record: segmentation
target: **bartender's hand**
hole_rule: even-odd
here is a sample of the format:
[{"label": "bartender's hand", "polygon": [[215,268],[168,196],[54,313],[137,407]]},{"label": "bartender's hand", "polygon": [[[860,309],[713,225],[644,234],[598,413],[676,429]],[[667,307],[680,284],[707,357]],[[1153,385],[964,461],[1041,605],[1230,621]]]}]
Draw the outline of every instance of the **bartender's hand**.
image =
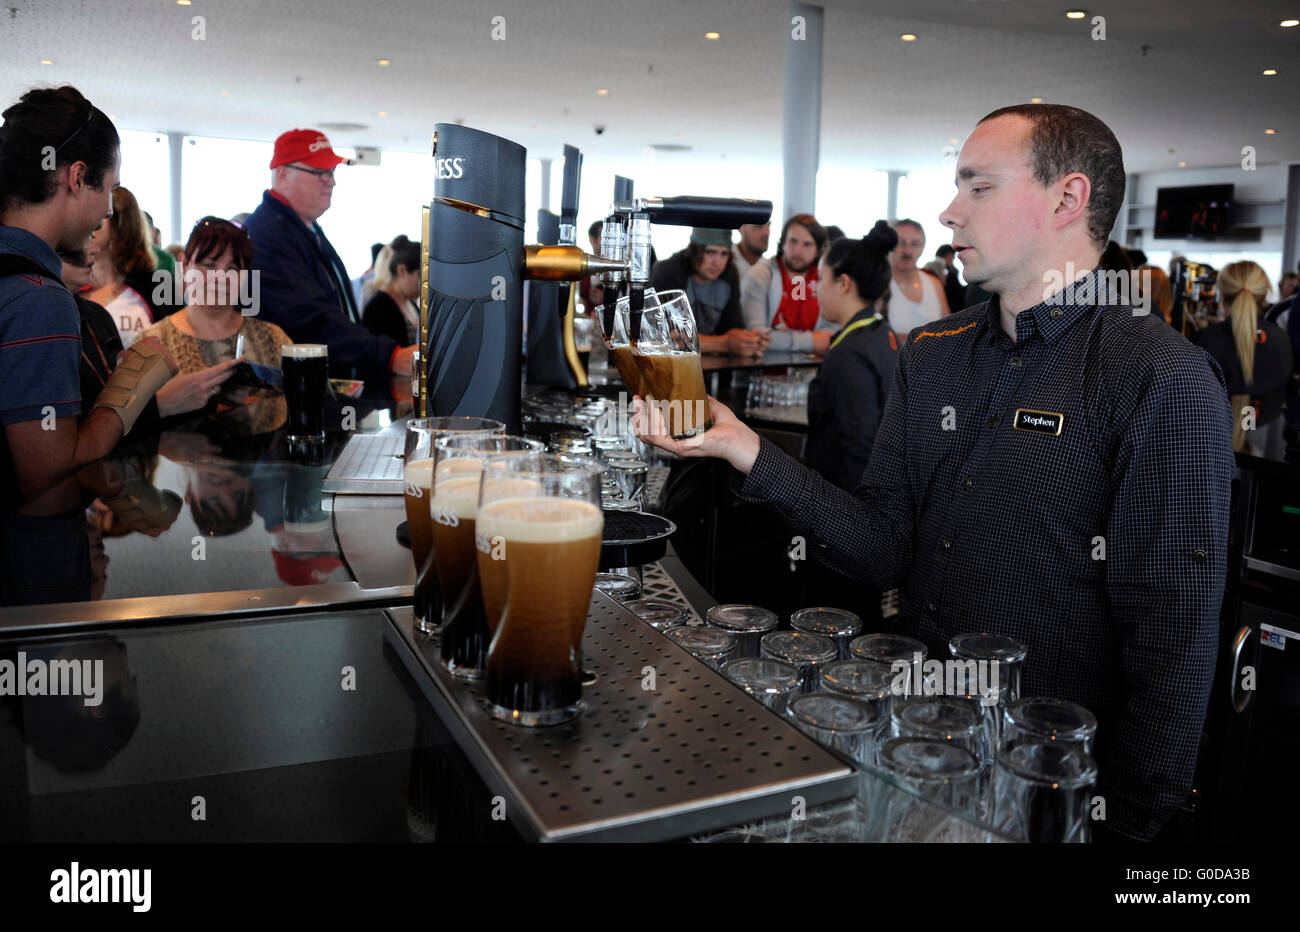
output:
[{"label": "bartender's hand", "polygon": [[752,468],[760,448],[760,438],[754,431],[740,421],[729,408],[710,395],[708,399],[714,426],[701,434],[682,440],[674,440],[668,433],[661,411],[656,406],[649,406],[639,395],[634,397],[633,426],[641,440],[682,457],[714,457],[724,459],[739,472],[747,475]]},{"label": "bartender's hand", "polygon": [[401,348],[393,355],[391,363],[391,372],[396,375],[410,378],[413,370],[413,360],[417,345],[413,345]]},{"label": "bartender's hand", "polygon": [[201,409],[219,393],[222,384],[230,377],[232,367],[244,358],[240,358],[222,362],[210,367],[182,375],[173,376],[155,395],[161,416],[165,417]]}]

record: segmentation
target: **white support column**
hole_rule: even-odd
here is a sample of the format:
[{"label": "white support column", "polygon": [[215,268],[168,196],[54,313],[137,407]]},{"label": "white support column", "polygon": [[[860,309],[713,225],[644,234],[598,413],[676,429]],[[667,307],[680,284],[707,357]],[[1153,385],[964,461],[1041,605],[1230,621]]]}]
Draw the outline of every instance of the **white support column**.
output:
[{"label": "white support column", "polygon": [[175,242],[185,243],[186,238],[182,225],[182,147],[185,133],[169,132],[167,135],[169,147],[169,174],[171,201],[169,221],[171,229],[171,238],[164,245]]},{"label": "white support column", "polygon": [[898,194],[899,180],[906,173],[892,170],[887,172],[887,222],[893,225],[898,219]]},{"label": "white support column", "polygon": [[538,209],[550,211],[551,207],[551,183],[552,159],[539,159],[541,172],[540,189],[540,204]]},{"label": "white support column", "polygon": [[784,27],[786,31],[784,76],[782,153],[783,161],[783,221],[796,213],[816,213],[816,183],[819,164],[824,13],[822,7],[789,1]]}]

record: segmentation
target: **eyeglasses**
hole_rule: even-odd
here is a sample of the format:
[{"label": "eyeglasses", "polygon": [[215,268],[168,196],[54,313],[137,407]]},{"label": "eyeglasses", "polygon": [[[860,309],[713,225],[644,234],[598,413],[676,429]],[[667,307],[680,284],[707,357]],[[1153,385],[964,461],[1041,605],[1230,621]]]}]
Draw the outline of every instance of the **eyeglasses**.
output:
[{"label": "eyeglasses", "polygon": [[314,169],[293,164],[287,164],[288,168],[313,175],[322,180],[326,178],[333,180],[335,176],[335,169]]}]

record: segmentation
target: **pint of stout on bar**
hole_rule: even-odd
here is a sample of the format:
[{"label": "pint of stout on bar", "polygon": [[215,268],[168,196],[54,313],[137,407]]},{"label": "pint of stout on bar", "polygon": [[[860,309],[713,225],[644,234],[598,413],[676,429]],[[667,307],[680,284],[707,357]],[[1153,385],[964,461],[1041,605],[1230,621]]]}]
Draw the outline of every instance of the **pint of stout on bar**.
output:
[{"label": "pint of stout on bar", "polygon": [[487,658],[486,693],[490,714],[504,721],[527,726],[555,725],[580,714],[582,638],[600,556],[603,525],[598,467],[567,463],[553,455],[499,458],[484,465],[476,529],[479,574],[485,612],[494,629]]},{"label": "pint of stout on bar", "polygon": [[293,441],[323,441],[325,437],[324,414],[325,399],[328,391],[328,346],[321,344],[281,345],[281,364],[288,415],[288,440]]},{"label": "pint of stout on bar", "polygon": [[437,438],[454,434],[485,436],[504,433],[505,426],[502,422],[483,418],[461,417],[428,417],[408,420],[406,427],[404,469],[404,494],[408,531],[416,573],[414,596],[415,628],[430,636],[436,635],[442,620],[443,606],[436,572],[432,564],[433,542],[433,523],[431,509],[433,486],[434,453],[433,444]]},{"label": "pint of stout on bar", "polygon": [[[440,656],[450,673],[464,679],[480,679],[484,673],[490,636],[481,595],[475,545],[475,528],[483,464],[498,457],[540,454],[545,448],[539,441],[506,435],[447,434],[434,441],[434,492],[431,500],[433,560],[445,610],[440,631]],[[538,484],[522,479],[519,494],[531,494]]]},{"label": "pint of stout on bar", "polygon": [[613,333],[605,336],[609,355],[631,393],[640,396],[660,411],[665,429],[678,440],[703,432],[713,426],[704,382],[696,322],[686,294],[679,290],[661,292],[646,291],[644,309],[637,315],[630,310],[630,298],[624,296],[616,304]]}]

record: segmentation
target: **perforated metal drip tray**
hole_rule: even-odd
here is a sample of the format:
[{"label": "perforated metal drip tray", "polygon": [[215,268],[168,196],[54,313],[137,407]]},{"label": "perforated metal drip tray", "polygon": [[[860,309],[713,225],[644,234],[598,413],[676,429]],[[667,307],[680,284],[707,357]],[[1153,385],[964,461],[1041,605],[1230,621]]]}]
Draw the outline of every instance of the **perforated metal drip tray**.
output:
[{"label": "perforated metal drip tray", "polygon": [[436,646],[413,631],[410,609],[390,609],[386,636],[435,706],[491,791],[505,796],[507,816],[524,835],[541,840],[650,841],[674,839],[744,821],[790,814],[794,796],[802,796],[808,806],[850,796],[854,792],[851,768],[602,593],[594,592],[584,639],[584,666],[600,678],[584,689],[585,712],[572,723],[534,730],[498,722],[487,714],[480,685],[468,685],[451,677],[439,663]]}]

